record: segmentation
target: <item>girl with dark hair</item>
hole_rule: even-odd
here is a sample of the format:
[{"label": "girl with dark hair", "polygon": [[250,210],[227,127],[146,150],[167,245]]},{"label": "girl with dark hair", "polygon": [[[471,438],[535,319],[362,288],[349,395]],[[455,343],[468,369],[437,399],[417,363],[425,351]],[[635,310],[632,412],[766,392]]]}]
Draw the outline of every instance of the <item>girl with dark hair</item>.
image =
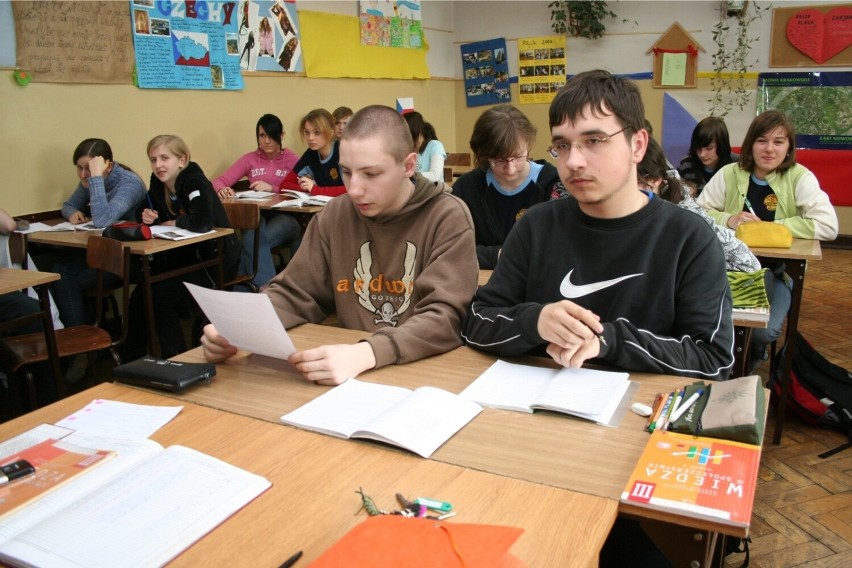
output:
[{"label": "girl with dark hair", "polygon": [[495,267],[504,241],[512,228],[531,206],[565,194],[556,168],[550,162],[529,160],[529,153],[535,140],[537,130],[521,111],[509,104],[494,106],[482,114],[476,121],[470,141],[476,168],[458,178],[453,184],[452,192],[466,202],[474,222],[479,268],[491,269]]},{"label": "girl with dark hair", "polygon": [[681,178],[689,185],[694,187],[694,196],[699,195],[705,185],[719,169],[726,165],[737,161],[738,155],[732,152],[727,128],[722,118],[712,117],[706,117],[699,122],[693,130],[689,152],[681,161],[678,168]]},{"label": "girl with dark hair", "polygon": [[[138,203],[144,198],[146,189],[143,180],[127,167],[114,161],[110,145],[104,139],[90,138],[82,141],[73,152],[72,162],[76,167],[77,175],[80,181],[72,194],[62,207],[62,217],[75,224],[85,223],[90,217],[94,226],[100,228],[106,227],[120,220],[132,219]],[[61,278],[50,285],[62,322],[69,327],[91,323],[92,318],[87,318],[83,300],[83,291],[96,285],[96,271],[87,266],[85,251],[65,253],[52,267],[52,271],[60,274]],[[81,357],[73,375],[83,375],[85,357]],[[118,281],[118,277],[105,273],[105,285]]]},{"label": "girl with dark hair", "polygon": [[73,152],[72,162],[76,167],[79,184],[62,208],[62,217],[75,224],[84,223],[89,216],[96,227],[102,228],[124,218],[125,214],[134,212],[137,203],[145,196],[145,186],[140,177],[127,167],[113,161],[112,149],[104,139],[91,138],[82,141]]},{"label": "girl with dark hair", "polygon": [[300,133],[302,140],[308,147],[294,167],[281,183],[280,188],[300,191],[315,195],[336,196],[344,194],[345,190],[339,168],[339,143],[334,137],[335,125],[334,117],[325,109],[314,109],[300,120]]},{"label": "girl with dark hair", "polygon": [[[795,128],[783,112],[772,110],[760,114],[751,123],[745,137],[739,162],[725,166],[707,184],[697,201],[718,224],[735,230],[743,222],[762,221],[778,223],[788,227],[795,238],[829,240],[836,238],[838,230],[838,220],[827,194],[821,190],[816,176],[806,168],[796,163],[795,152]],[[753,369],[766,355],[766,346],[780,337],[785,317],[791,303],[791,292],[786,278],[778,277],[775,283],[768,327],[753,330],[752,353]]]},{"label": "girl with dark hair", "polygon": [[434,182],[443,181],[443,173],[444,163],[447,155],[443,144],[438,140],[433,126],[424,120],[422,114],[416,111],[411,111],[403,115],[409,127],[418,157],[417,171],[427,179]]},{"label": "girl with dark hair", "polygon": [[759,261],[743,242],[736,238],[733,232],[718,225],[691,196],[689,191],[677,177],[675,171],[668,169],[664,152],[655,139],[650,138],[644,157],[637,167],[639,189],[657,194],[661,198],[696,214],[713,227],[724,249],[727,270],[749,272],[759,270],[761,266]]},{"label": "girl with dark hair", "polygon": [[[258,191],[269,191],[278,193],[282,181],[292,170],[298,160],[298,156],[288,148],[284,147],[284,128],[281,120],[273,114],[263,114],[256,124],[257,149],[242,156],[220,176],[213,180],[212,184],[221,200],[235,196],[231,186],[244,177],[248,179],[250,189]],[[258,288],[265,285],[276,275],[271,250],[281,246],[288,246],[292,255],[300,243],[301,227],[294,217],[283,213],[263,212],[258,232],[260,240],[257,272],[253,281]],[[252,259],[255,235],[255,231],[246,231],[243,237],[243,247],[239,271],[242,275],[252,271]]]}]

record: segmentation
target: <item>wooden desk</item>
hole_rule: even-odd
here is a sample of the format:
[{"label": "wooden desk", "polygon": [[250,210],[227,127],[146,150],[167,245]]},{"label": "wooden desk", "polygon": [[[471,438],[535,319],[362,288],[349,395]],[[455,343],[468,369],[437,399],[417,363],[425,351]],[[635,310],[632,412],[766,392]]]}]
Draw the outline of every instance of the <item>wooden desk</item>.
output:
[{"label": "wooden desk", "polygon": [[[127,241],[123,244],[128,248],[133,256],[141,260],[142,274],[142,285],[145,292],[145,306],[147,331],[153,354],[159,354],[159,343],[155,328],[151,290],[152,284],[209,267],[216,267],[217,288],[221,289],[224,281],[223,253],[224,249],[224,237],[233,234],[233,228],[215,228],[214,232],[178,241],[156,238],[140,241]],[[150,261],[152,256],[162,252],[207,241],[214,239],[218,240],[216,258],[199,261],[181,268],[157,274],[151,274]],[[28,235],[29,242],[47,245],[85,249],[90,235],[96,233],[89,231],[39,231]]]},{"label": "wooden desk", "polygon": [[231,198],[227,201],[235,201],[252,202],[257,203],[261,210],[273,213],[277,212],[290,214],[294,216],[301,227],[303,232],[314,215],[323,210],[324,206],[317,206],[313,205],[307,206],[284,206],[276,207],[279,203],[296,200],[295,198],[289,195],[276,194],[264,200]]},{"label": "wooden desk", "polygon": [[[423,459],[407,453],[345,441],[184,402],[184,410],[151,438],[165,447],[176,444],[190,447],[267,478],[273,486],[170,563],[174,566],[277,566],[297,550],[305,551],[300,566],[313,560],[367,516],[359,511],[360,497],[354,492],[360,487],[382,507],[394,508],[396,491],[410,496],[427,495],[452,502],[458,515],[450,521],[518,526],[526,530],[511,551],[529,566],[593,566],[617,513],[613,501]],[[141,404],[173,406],[176,401],[157,394],[118,385],[103,384],[0,426],[0,440],[8,438],[42,423],[56,421],[98,398]]]},{"label": "wooden desk", "polygon": [[[12,329],[20,325],[41,319],[48,353],[48,358],[55,380],[57,388],[57,396],[64,397],[66,392],[64,376],[61,372],[48,290],[48,284],[59,279],[60,275],[53,273],[18,269],[0,268],[0,295],[33,287],[37,292],[39,297],[40,309],[37,313],[0,324],[0,330],[7,329]],[[31,390],[29,394],[31,400],[35,400],[35,393]]]},{"label": "wooden desk", "polygon": [[[556,413],[540,412],[531,414],[487,408],[433,454],[431,459],[515,478],[572,490],[617,501],[648,439],[644,429],[645,419],[628,411],[617,428],[605,427]],[[280,417],[313,399],[329,388],[309,384],[285,362],[254,355],[240,354],[217,367],[217,375],[211,386],[203,386],[175,396],[180,399],[276,423]],[[427,385],[458,393],[496,361],[494,357],[463,346],[449,353],[404,365],[386,367],[366,373],[358,378],[368,381],[414,388]],[[350,343],[369,334],[325,326],[306,324],[288,331],[298,349],[303,349],[330,343]],[[641,384],[632,401],[651,405],[657,392],[667,392],[691,383],[691,379],[631,372],[631,379]],[[669,517],[671,522],[691,527],[740,535],[744,532],[736,527],[693,519]],[[184,361],[204,361],[201,349],[195,349],[175,358]],[[526,358],[519,361],[543,366],[553,364],[547,358]],[[371,442],[351,441],[360,446]]]},{"label": "wooden desk", "polygon": [[[794,239],[791,248],[751,248],[763,265],[767,261],[771,262],[784,261],[786,271],[793,281],[793,289],[791,295],[791,305],[788,314],[784,344],[792,346],[796,336],[807,265],[808,260],[822,260],[820,241],[807,239]],[[780,443],[783,430],[792,364],[793,348],[785,350],[785,355],[781,363],[781,392],[776,403],[776,417],[773,441],[776,445]]]}]

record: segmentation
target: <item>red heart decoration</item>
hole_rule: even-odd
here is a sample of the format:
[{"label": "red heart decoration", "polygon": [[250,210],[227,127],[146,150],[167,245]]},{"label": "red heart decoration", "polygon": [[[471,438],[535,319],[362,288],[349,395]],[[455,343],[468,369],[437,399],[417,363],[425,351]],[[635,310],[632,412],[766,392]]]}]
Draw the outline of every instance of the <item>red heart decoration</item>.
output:
[{"label": "red heart decoration", "polygon": [[817,63],[821,64],[838,54],[852,44],[852,9],[845,7],[841,7],[832,10],[825,14],[816,9],[808,9],[798,12],[787,21],[787,38],[793,46]]}]

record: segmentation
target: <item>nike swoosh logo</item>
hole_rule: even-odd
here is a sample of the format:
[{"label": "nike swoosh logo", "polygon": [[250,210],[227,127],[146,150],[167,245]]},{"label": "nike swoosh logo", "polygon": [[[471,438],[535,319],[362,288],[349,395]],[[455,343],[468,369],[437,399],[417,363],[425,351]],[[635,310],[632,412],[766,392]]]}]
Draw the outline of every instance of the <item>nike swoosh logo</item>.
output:
[{"label": "nike swoosh logo", "polygon": [[577,298],[588,295],[614,285],[624,280],[634,277],[643,275],[642,273],[627,275],[614,279],[583,285],[575,285],[570,280],[573,268],[566,276],[562,282],[560,288],[560,293],[566,298],[570,299]]}]

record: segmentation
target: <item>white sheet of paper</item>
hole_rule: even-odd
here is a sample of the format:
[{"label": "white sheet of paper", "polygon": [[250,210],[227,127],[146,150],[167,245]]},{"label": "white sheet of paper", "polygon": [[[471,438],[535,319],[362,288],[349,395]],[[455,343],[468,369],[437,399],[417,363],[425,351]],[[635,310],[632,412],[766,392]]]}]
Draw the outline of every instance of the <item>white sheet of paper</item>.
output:
[{"label": "white sheet of paper", "polygon": [[274,309],[269,298],[264,294],[233,292],[207,289],[190,283],[185,283],[190,292],[202,310],[216,328],[219,334],[226,338],[230,344],[247,351],[280,359],[287,359],[296,349]]},{"label": "white sheet of paper", "polygon": [[182,406],[169,407],[142,405],[99,399],[95,399],[85,407],[59,421],[56,425],[75,430],[78,434],[89,434],[119,439],[142,439],[147,438],[171,420],[182,410]]}]

